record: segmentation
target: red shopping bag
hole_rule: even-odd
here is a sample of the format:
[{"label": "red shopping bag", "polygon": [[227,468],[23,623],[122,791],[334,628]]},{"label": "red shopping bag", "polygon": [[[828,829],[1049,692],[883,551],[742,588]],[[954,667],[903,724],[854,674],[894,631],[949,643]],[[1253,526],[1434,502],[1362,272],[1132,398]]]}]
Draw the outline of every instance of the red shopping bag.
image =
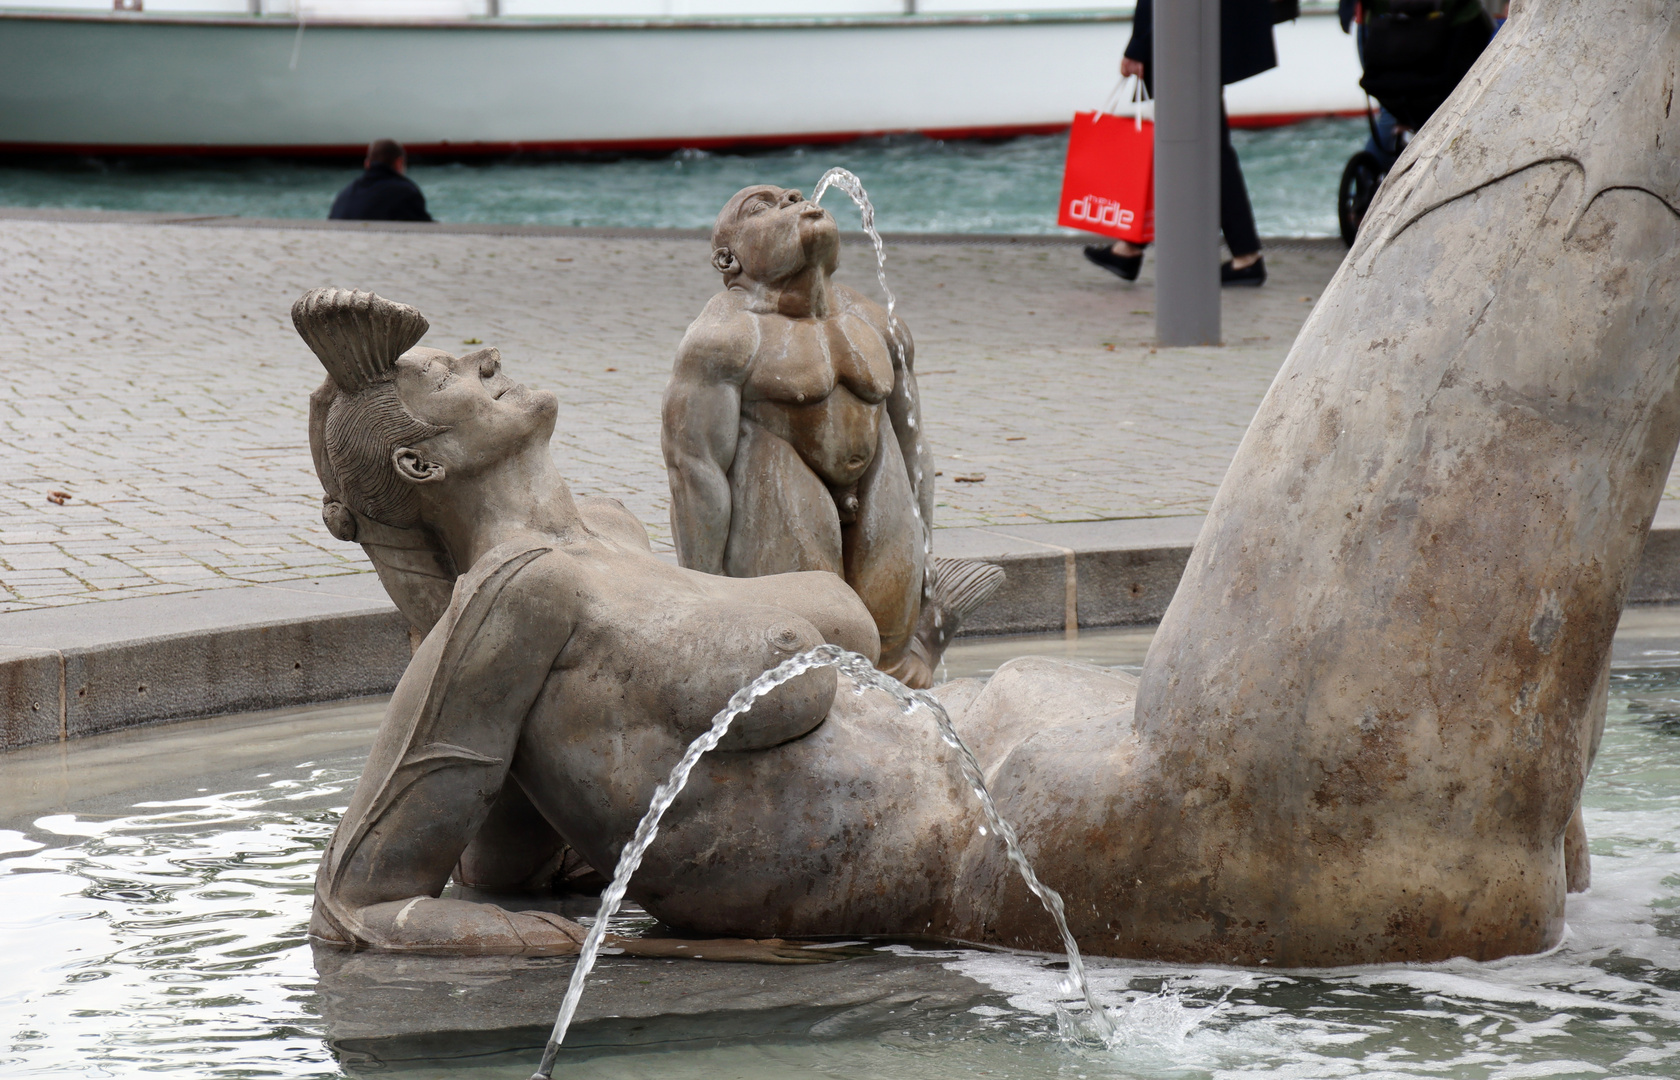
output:
[{"label": "red shopping bag", "polygon": [[1101,111],[1076,113],[1071,130],[1057,224],[1146,245],[1154,240],[1153,201],[1153,121],[1139,117],[1115,115]]}]

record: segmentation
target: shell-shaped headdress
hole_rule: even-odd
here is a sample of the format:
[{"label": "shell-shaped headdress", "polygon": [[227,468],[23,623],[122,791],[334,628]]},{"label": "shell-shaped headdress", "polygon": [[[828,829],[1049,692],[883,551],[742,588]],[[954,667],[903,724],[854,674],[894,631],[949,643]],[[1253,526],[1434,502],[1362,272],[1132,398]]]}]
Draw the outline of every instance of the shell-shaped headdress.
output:
[{"label": "shell-shaped headdress", "polygon": [[324,366],[336,387],[352,394],[392,377],[396,359],[418,342],[430,327],[425,317],[414,308],[381,297],[369,291],[324,287],[305,292],[292,306],[292,318],[296,330]]},{"label": "shell-shaped headdress", "polygon": [[437,621],[450,599],[455,570],[449,556],[424,529],[400,529],[356,514],[342,499],[340,484],[326,450],[327,418],[339,393],[356,393],[393,377],[397,358],[415,345],[430,327],[418,310],[367,291],[325,287],[312,290],[296,300],[291,311],[295,328],[326,369],[329,377],[310,397],[309,433],[312,456],[324,491],[323,520],[336,539],[362,543],[394,601],[418,630],[425,632]]}]

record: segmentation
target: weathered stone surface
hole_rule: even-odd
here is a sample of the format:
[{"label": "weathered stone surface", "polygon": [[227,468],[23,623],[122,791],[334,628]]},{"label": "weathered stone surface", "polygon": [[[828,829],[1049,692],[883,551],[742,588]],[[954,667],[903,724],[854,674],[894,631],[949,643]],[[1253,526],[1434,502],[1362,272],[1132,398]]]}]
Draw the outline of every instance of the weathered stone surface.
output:
[{"label": "weathered stone surface", "polygon": [[760,185],[739,191],[720,212],[712,237],[712,261],[725,283],[683,337],[663,403],[662,444],[671,487],[671,524],[680,563],[703,572],[740,577],[823,570],[845,578],[870,612],[881,638],[881,669],[914,687],[930,686],[941,655],[965,616],[1001,586],[1002,574],[992,567],[937,564],[931,557],[936,465],[925,429],[910,330],[899,318],[856,291],[831,280],[841,249],[834,217],[796,191]]},{"label": "weathered stone surface", "polygon": [[[995,991],[948,969],[945,956],[881,952],[833,964],[776,967],[604,958],[593,973],[566,1044],[569,1050],[752,1036],[837,1036],[889,1023],[904,1025],[912,1015],[928,1018],[1002,1000]],[[414,1060],[437,1061],[501,1051],[538,1049],[544,1044],[575,962],[569,958],[468,957],[407,958],[385,954],[353,954],[317,947],[318,990],[328,1040],[352,1071]]]},{"label": "weathered stone surface", "polygon": [[[1389,177],[1356,245],[1298,339],[1239,450],[1149,654],[1134,706],[1096,725],[1035,733],[999,767],[1000,797],[1092,948],[1166,959],[1314,965],[1506,955],[1549,948],[1564,930],[1564,837],[1593,754],[1609,644],[1680,436],[1680,163],[1671,95],[1680,67],[1680,12],[1645,0],[1526,3]],[[997,908],[976,899],[976,916],[997,927],[1025,926],[1035,902],[1006,878],[975,873],[970,888],[1008,895]]]},{"label": "weathered stone surface", "polygon": [[54,650],[4,645],[0,645],[0,751],[60,739],[63,733],[62,692],[63,667],[60,655]]}]

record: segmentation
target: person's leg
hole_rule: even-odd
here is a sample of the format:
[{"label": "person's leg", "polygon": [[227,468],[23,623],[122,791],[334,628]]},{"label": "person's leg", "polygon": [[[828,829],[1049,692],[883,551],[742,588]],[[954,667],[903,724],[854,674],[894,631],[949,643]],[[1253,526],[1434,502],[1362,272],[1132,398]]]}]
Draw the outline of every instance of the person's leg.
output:
[{"label": "person's leg", "polygon": [[[1134,258],[1142,255],[1147,245],[1139,245],[1123,240],[1116,240],[1111,246],[1111,251],[1114,255],[1126,258]],[[1153,100],[1153,89],[1152,70],[1146,65],[1142,79],[1146,91]]]},{"label": "person's leg", "polygon": [[1228,120],[1222,102],[1220,113],[1221,135],[1221,227],[1227,246],[1232,253],[1232,268],[1239,270],[1256,263],[1260,256],[1260,242],[1240,165],[1231,141]]}]

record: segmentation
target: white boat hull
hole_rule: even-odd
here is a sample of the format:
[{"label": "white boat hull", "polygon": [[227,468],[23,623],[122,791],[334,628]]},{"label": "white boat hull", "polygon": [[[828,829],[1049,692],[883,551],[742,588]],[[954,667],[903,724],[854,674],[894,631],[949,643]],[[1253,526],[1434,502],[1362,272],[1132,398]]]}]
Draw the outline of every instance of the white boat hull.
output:
[{"label": "white boat hull", "polygon": [[[0,150],[13,152],[354,154],[373,137],[395,137],[417,152],[464,154],[533,150],[569,152],[792,143],[911,131],[950,138],[1056,130],[1107,95],[1132,26],[1124,16],[1096,15],[599,22],[503,19],[390,25],[267,19],[0,15]],[[1227,89],[1233,121],[1274,122],[1362,110],[1355,51],[1332,17],[1311,15],[1277,28],[1281,68]]]}]

